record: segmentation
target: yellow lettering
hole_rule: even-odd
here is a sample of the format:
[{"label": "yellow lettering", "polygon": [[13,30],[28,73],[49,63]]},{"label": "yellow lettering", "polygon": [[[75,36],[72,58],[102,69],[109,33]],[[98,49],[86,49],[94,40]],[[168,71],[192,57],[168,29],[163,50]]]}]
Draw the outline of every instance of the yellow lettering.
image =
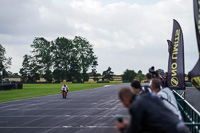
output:
[{"label": "yellow lettering", "polygon": [[177,59],[177,57],[175,55],[179,53],[177,52],[173,53],[172,54],[172,59]]},{"label": "yellow lettering", "polygon": [[[179,57],[175,56],[178,54],[178,49],[180,37],[180,29],[177,29],[175,33],[174,46],[173,48],[172,59],[176,59]],[[171,67],[172,71],[171,69],[172,74],[171,77],[172,75],[171,82],[172,86],[177,86],[179,82],[178,83],[178,78],[176,77],[177,75],[177,63],[175,62],[171,64]]]},{"label": "yellow lettering", "polygon": [[175,63],[172,63],[171,67],[173,68],[171,69],[176,69],[177,67],[177,63],[173,62]]},{"label": "yellow lettering", "polygon": [[178,51],[178,47],[177,49],[178,45],[179,44],[175,44],[174,47],[173,52]]},{"label": "yellow lettering", "polygon": [[[178,47],[177,49],[178,45],[178,42],[175,42],[172,55],[172,59],[176,59],[178,58],[174,55],[178,54]],[[178,41],[180,40],[178,39],[177,39]]]},{"label": "yellow lettering", "polygon": [[176,35],[174,36],[179,36],[180,34],[180,29],[177,29],[176,31]]},{"label": "yellow lettering", "polygon": [[172,70],[172,76],[176,76],[177,75],[176,71],[178,70],[176,69],[177,70]]},{"label": "yellow lettering", "polygon": [[171,83],[173,86],[177,86],[178,85],[178,81],[177,80],[179,79],[175,78],[173,78],[171,79]]},{"label": "yellow lettering", "polygon": [[178,46],[179,42],[180,29],[177,29],[175,35],[175,39],[174,44]]}]

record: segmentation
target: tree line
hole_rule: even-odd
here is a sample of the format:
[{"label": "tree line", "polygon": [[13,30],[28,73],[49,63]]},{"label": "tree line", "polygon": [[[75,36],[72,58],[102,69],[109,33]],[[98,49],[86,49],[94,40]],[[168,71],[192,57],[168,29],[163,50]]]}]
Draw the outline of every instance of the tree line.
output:
[{"label": "tree line", "polygon": [[[42,37],[36,37],[33,42],[30,46],[32,48],[31,53],[32,55],[25,54],[23,57],[22,67],[19,71],[20,75],[16,74],[6,70],[11,67],[11,57],[5,57],[6,50],[0,43],[0,80],[7,77],[20,77],[23,82],[35,82],[41,78],[44,78],[47,82],[52,82],[53,78],[56,81],[63,81],[63,80],[80,82],[81,81],[89,81],[89,76],[93,76],[94,81],[98,81],[100,76],[102,76],[102,81],[107,80],[112,81],[113,79],[114,73],[111,69],[111,67],[108,67],[107,70],[103,71],[102,75],[99,73],[97,73],[98,59],[93,50],[93,45],[91,45],[87,39],[79,36],[75,36],[74,39],[70,39],[63,37],[59,37],[52,41],[48,41],[48,40]],[[123,80],[130,81],[136,78],[136,79],[140,80],[144,79],[144,76],[140,70],[137,74],[134,70],[127,70],[123,72],[122,78]],[[91,68],[91,72],[88,72],[89,68]]]},{"label": "tree line", "polygon": [[67,80],[68,81],[88,81],[89,77],[87,71],[88,73],[88,69],[92,66],[94,70],[98,64],[97,62],[97,58],[93,51],[93,46],[85,38],[78,36],[74,36],[76,37],[72,40],[64,37],[59,37],[56,39],[52,41],[48,41],[44,38],[35,38],[32,45],[30,47],[34,49],[30,52],[34,55],[33,56],[29,55],[24,55],[24,59],[22,64],[22,68],[20,69],[21,79],[26,82],[33,82],[37,80],[41,77],[42,77],[49,82],[52,82],[52,79],[59,81]]}]

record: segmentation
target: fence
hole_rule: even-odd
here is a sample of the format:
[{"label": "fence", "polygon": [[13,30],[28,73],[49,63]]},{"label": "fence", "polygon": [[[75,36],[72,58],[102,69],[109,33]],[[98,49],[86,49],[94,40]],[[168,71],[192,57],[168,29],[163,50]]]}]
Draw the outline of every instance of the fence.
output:
[{"label": "fence", "polygon": [[192,133],[200,133],[200,113],[189,103],[175,91],[173,91],[177,101],[178,106],[181,112],[183,119],[185,123],[188,127]]},{"label": "fence", "polygon": [[0,85],[0,91],[10,90],[15,89],[23,89],[23,84],[19,83],[18,84],[14,84],[4,85]]}]

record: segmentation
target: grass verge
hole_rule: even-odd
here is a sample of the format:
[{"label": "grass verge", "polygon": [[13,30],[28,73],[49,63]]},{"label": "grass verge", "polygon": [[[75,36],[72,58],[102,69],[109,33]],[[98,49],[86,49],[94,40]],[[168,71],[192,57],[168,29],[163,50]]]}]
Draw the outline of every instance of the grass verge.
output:
[{"label": "grass verge", "polygon": [[[62,92],[60,90],[63,84],[23,84],[23,89],[12,90],[4,91],[0,91],[0,103],[3,102],[12,101],[16,100],[29,98],[36,97],[44,96],[49,95],[58,94]],[[118,83],[103,83],[99,84],[95,83],[91,84],[92,83],[88,84],[68,84],[69,89],[70,88],[69,92],[77,91],[81,90],[97,88],[99,87],[103,87],[105,85],[109,85],[120,84]]]}]

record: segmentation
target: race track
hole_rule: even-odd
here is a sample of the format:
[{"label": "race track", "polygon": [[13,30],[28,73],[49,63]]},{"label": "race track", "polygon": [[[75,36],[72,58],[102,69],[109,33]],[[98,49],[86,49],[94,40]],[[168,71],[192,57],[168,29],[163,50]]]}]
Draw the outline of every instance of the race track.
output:
[{"label": "race track", "polygon": [[[67,99],[62,99],[61,94],[47,96],[14,101],[12,102],[0,103],[0,133],[118,133],[115,129],[116,114],[122,114],[125,118],[129,119],[129,115],[127,109],[124,108],[118,98],[118,93],[121,87],[130,87],[130,84],[121,84],[117,85],[109,86],[93,89],[69,93]],[[185,98],[198,110],[200,110],[200,104],[198,103],[200,95],[200,91],[192,87],[188,88],[185,94]]]},{"label": "race track", "polygon": [[200,112],[200,106],[199,102],[200,98],[200,91],[193,87],[187,87],[187,89],[185,93],[185,98],[196,110]]},{"label": "race track", "polygon": [[129,117],[127,109],[124,108],[118,98],[118,92],[122,86],[129,86],[129,84],[122,84],[120,85],[116,85],[93,89],[69,93],[67,99],[62,99],[61,94],[47,96],[15,101],[11,102],[1,103],[0,106],[0,133],[118,133],[115,129],[116,114],[123,114],[127,118]]}]

